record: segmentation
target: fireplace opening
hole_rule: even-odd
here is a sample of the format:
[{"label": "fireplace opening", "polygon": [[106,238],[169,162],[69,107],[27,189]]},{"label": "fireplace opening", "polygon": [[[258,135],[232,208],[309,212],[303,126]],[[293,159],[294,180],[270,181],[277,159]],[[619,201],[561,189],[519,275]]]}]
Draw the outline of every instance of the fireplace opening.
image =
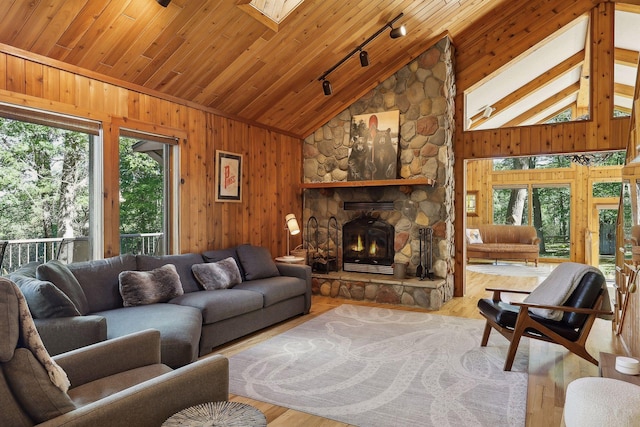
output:
[{"label": "fireplace opening", "polygon": [[343,270],[348,271],[387,274],[393,274],[394,249],[393,245],[395,232],[394,227],[387,222],[370,215],[366,215],[343,224]]}]

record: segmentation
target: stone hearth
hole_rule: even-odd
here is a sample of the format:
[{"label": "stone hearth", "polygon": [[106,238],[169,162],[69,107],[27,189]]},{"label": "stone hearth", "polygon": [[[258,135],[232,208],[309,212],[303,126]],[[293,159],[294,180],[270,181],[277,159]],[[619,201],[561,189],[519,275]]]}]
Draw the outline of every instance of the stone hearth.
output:
[{"label": "stone hearth", "polygon": [[312,290],[314,294],[335,298],[341,298],[358,301],[364,301],[411,306],[434,310],[440,309],[444,302],[445,290],[445,279],[426,280],[422,281],[414,277],[402,279],[376,274],[348,272],[341,271],[324,274],[313,273]]}]

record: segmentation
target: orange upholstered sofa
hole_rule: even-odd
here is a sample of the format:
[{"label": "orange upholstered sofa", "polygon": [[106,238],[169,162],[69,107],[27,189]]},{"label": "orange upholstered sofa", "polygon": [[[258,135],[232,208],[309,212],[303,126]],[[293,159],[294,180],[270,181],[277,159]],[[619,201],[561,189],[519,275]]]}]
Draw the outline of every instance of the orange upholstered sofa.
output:
[{"label": "orange upholstered sofa", "polygon": [[466,255],[467,261],[472,258],[496,260],[516,260],[533,261],[537,267],[539,256],[539,244],[540,240],[537,235],[536,229],[532,226],[504,225],[497,225],[490,224],[475,226],[467,229],[467,244]]}]

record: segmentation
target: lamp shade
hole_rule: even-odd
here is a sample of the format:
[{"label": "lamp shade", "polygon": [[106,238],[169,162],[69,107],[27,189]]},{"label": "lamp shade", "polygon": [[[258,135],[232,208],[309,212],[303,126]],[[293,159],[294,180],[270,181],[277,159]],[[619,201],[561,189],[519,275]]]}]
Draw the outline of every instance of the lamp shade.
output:
[{"label": "lamp shade", "polygon": [[295,216],[292,212],[285,217],[286,225],[291,235],[296,235],[300,233],[300,230],[299,225]]}]

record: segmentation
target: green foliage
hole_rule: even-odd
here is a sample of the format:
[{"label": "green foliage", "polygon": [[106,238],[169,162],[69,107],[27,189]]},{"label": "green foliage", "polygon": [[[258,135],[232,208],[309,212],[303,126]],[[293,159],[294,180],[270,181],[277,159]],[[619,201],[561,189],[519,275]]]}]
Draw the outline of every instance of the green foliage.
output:
[{"label": "green foliage", "polygon": [[72,215],[63,223],[71,227],[76,235],[84,235],[88,222],[89,215],[88,202],[88,157],[89,137],[86,135],[41,125],[0,118],[0,239],[14,239],[47,237],[57,237],[65,231],[61,229],[63,215],[61,211],[67,209],[63,199],[69,196],[68,192],[72,190],[77,209],[65,213]]},{"label": "green foliage", "polygon": [[147,154],[133,151],[133,145],[138,141],[128,138],[120,138],[120,145],[120,230],[121,234],[160,232],[163,230],[163,170],[162,165],[155,161]]}]

